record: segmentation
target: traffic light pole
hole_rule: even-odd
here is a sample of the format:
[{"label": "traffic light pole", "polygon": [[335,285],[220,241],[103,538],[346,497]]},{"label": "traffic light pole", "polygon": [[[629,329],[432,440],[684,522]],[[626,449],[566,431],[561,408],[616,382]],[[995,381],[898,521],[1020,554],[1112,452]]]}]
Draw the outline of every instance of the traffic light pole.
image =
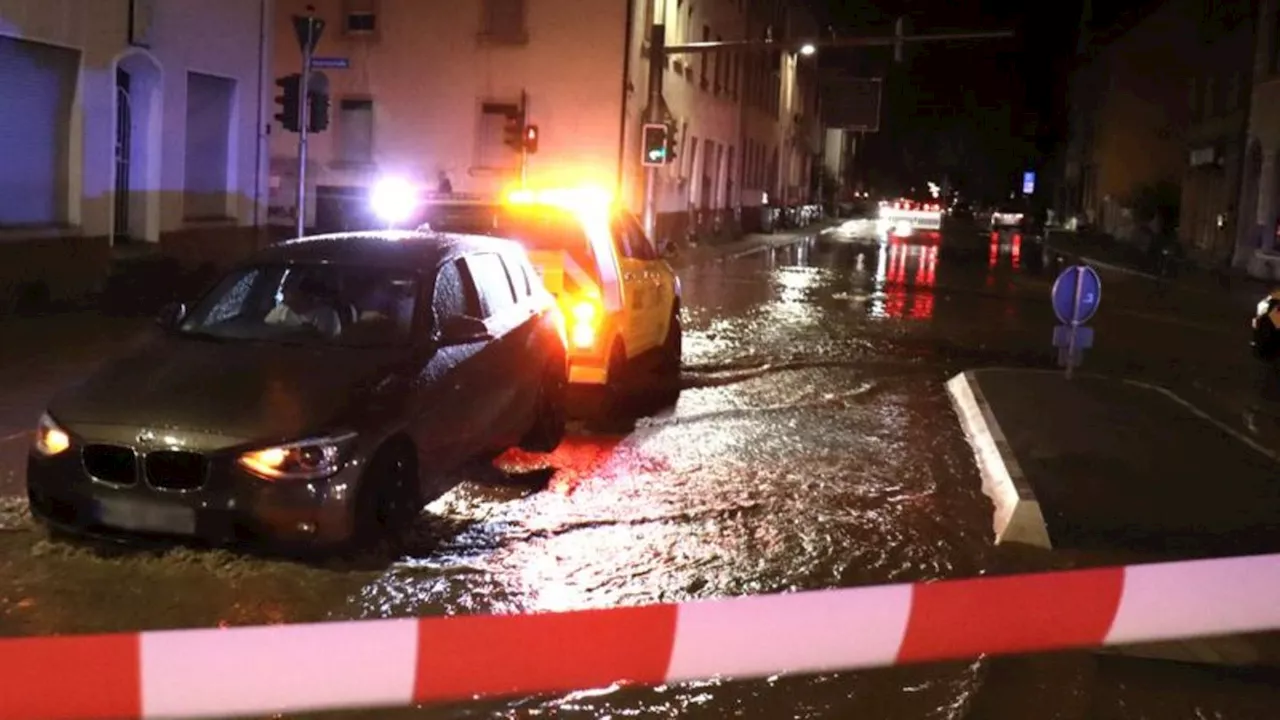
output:
[{"label": "traffic light pole", "polygon": [[[698,54],[730,50],[749,51],[798,50],[807,44],[817,50],[838,48],[894,47],[896,60],[901,62],[903,45],[909,43],[964,41],[1010,38],[1015,36],[1012,31],[909,35],[905,34],[905,24],[900,18],[893,35],[853,37],[841,37],[811,41],[777,41],[773,39],[703,42],[669,46],[665,45],[665,25],[653,24],[649,30],[649,61],[648,102],[644,114],[644,123],[663,123],[663,83],[667,57],[678,54]],[[646,232],[653,238],[656,222],[656,207],[658,168],[650,166],[646,168],[644,195],[644,223]]]},{"label": "traffic light pole", "polygon": [[296,237],[304,237],[306,230],[306,200],[308,139],[310,100],[310,79],[315,42],[315,23],[312,15],[307,16],[307,36],[302,48],[303,59],[299,98],[298,168],[297,175],[296,214]]},{"label": "traffic light pole", "polygon": [[[650,27],[648,95],[648,99],[644,114],[644,123],[663,123],[663,83],[666,62],[665,35],[665,25],[655,24]],[[657,195],[658,168],[653,166],[645,166],[644,207],[643,220],[646,234],[651,238],[655,238],[657,215],[656,205]]]}]

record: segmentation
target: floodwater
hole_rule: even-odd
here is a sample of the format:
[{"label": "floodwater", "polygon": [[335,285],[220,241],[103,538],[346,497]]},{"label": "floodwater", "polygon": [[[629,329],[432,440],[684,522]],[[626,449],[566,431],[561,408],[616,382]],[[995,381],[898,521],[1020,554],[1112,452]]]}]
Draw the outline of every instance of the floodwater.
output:
[{"label": "floodwater", "polygon": [[[491,466],[463,471],[457,488],[426,509],[405,554],[373,563],[337,561],[319,566],[195,549],[133,551],[53,540],[31,522],[20,499],[0,500],[0,636],[587,608],[925,580],[1061,566],[1062,559],[993,547],[990,508],[942,383],[961,369],[989,365],[1048,366],[1053,318],[1046,299],[1053,265],[1028,238],[967,232],[882,239],[852,225],[797,245],[685,270],[685,387],[677,404],[645,416],[625,435],[576,432],[551,456],[508,453]],[[967,662],[815,677],[740,682],[710,681],[651,689],[601,688],[562,696],[493,701],[394,712],[346,713],[342,717],[746,717],[781,718],[1250,717],[1280,700],[1280,690],[1195,669],[1165,675],[1164,666],[1099,659],[1079,653],[1044,659]],[[1232,330],[1208,310],[1190,320],[1131,281],[1117,292],[1123,325],[1099,325],[1099,340],[1123,347],[1098,363],[1134,375],[1207,387],[1232,419],[1253,413],[1257,433],[1270,433],[1268,400],[1249,390],[1257,375],[1235,359]],[[1170,372],[1171,353],[1183,362]]]}]

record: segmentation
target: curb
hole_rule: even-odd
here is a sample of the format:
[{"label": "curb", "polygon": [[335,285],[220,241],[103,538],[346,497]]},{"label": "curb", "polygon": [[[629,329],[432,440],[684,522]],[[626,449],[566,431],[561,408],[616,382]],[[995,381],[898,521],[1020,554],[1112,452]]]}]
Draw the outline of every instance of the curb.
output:
[{"label": "curb", "polygon": [[972,372],[967,370],[948,381],[946,386],[963,430],[972,449],[983,483],[982,491],[994,504],[993,528],[997,544],[1016,543],[1052,550],[1052,544],[1039,502],[1019,465]]}]

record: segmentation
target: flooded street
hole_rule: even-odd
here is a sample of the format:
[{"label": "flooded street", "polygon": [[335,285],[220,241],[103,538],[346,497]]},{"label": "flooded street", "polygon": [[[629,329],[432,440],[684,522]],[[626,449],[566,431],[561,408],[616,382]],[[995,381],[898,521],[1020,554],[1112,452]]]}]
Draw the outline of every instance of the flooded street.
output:
[{"label": "flooded street", "polygon": [[[436,615],[563,610],[959,577],[1052,565],[1053,560],[1017,558],[991,544],[991,507],[942,383],[962,369],[993,365],[1052,367],[1050,285],[1054,274],[1036,244],[1014,235],[924,233],[880,242],[853,228],[786,247],[684,270],[684,390],[676,406],[651,413],[622,436],[577,431],[551,456],[507,453],[491,467],[468,470],[457,488],[427,508],[404,555],[374,563],[334,562],[319,566],[195,549],[128,551],[54,540],[32,523],[21,499],[0,500],[0,635],[12,636]],[[345,715],[341,717],[758,717],[853,718],[1068,717],[1181,717],[1183,704],[1143,705],[1149,699],[1174,690],[1157,670],[1105,667],[1086,653],[1055,658],[949,664],[799,679],[701,683],[643,690],[610,688],[557,697]],[[1232,317],[1210,302],[1151,296],[1143,281],[1119,279],[1107,291],[1086,369],[1167,383],[1265,443],[1280,439],[1280,415],[1263,374],[1246,354],[1248,306]],[[1196,670],[1168,681],[1197,695],[1185,705],[1205,717],[1253,717],[1280,697],[1246,681],[1237,692]],[[983,698],[990,682],[1026,683],[1030,705]]]}]

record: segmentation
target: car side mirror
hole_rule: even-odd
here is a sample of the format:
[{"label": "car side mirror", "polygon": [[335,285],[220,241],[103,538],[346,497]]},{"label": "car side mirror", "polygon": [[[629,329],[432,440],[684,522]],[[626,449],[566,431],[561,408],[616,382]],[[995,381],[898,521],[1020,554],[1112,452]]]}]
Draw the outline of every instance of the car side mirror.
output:
[{"label": "car side mirror", "polygon": [[160,311],[156,319],[157,324],[166,330],[175,328],[186,316],[187,310],[185,303],[175,302],[166,304]]},{"label": "car side mirror", "polygon": [[491,339],[488,328],[483,320],[468,316],[456,315],[443,319],[437,338],[438,343],[443,346],[459,345],[485,341]]}]

